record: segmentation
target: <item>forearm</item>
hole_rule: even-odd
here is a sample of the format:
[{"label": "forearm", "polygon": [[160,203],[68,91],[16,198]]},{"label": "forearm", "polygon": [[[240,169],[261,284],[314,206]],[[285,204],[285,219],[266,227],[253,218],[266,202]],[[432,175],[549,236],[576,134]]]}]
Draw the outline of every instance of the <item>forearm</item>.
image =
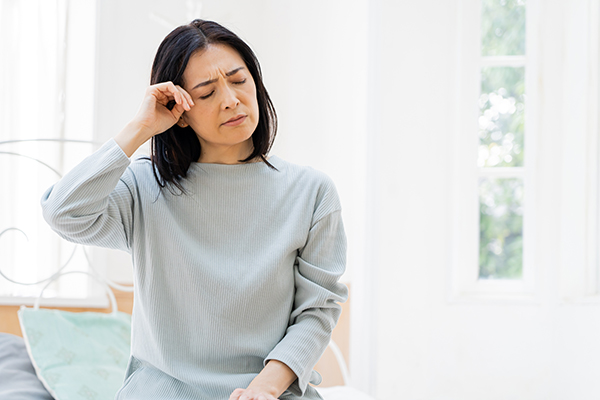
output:
[{"label": "forearm", "polygon": [[263,369],[248,386],[248,389],[252,389],[269,393],[277,399],[297,378],[295,373],[285,364],[277,360],[269,360]]},{"label": "forearm", "polygon": [[152,135],[147,133],[145,129],[138,124],[134,122],[130,122],[113,138],[115,141],[121,148],[127,156],[127,157],[131,157],[137,149],[149,139]]},{"label": "forearm", "polygon": [[312,226],[306,244],[297,257],[295,276],[296,294],[290,319],[295,322],[287,328],[284,336],[268,355],[266,359],[280,360],[293,370],[299,379],[288,388],[291,393],[299,397],[303,396],[309,383],[318,384],[320,378],[313,372],[313,368],[325,350],[331,338],[331,334],[342,312],[339,303],[346,301],[348,294],[347,287],[338,281],[345,269],[345,238],[340,212],[336,211],[326,215]]}]

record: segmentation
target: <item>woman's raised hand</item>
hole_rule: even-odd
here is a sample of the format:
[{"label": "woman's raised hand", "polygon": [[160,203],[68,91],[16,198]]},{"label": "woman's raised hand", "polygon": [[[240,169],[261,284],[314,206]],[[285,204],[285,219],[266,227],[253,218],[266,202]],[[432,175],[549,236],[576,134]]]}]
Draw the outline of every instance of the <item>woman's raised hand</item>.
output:
[{"label": "woman's raised hand", "polygon": [[[163,82],[148,87],[141,105],[136,115],[133,119],[114,139],[123,150],[129,158],[138,148],[150,138],[165,131],[176,123],[177,123],[185,111],[189,111],[194,105],[191,96],[181,87],[170,82]],[[172,101],[176,102],[170,110],[167,105]]]},{"label": "woman's raised hand", "polygon": [[[176,123],[185,111],[189,111],[194,104],[190,95],[179,85],[175,85],[171,82],[162,82],[148,87],[142,103],[133,121],[146,131],[150,137],[165,131]],[[175,105],[170,110],[167,106],[170,101],[175,101]]]}]

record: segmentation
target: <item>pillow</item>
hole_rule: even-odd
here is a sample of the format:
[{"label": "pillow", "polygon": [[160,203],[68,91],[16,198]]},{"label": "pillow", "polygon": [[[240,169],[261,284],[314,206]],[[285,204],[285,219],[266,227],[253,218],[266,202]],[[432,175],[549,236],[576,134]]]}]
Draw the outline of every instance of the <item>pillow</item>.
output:
[{"label": "pillow", "polygon": [[23,400],[52,400],[51,396],[39,380],[36,375],[25,346],[24,340],[20,337],[10,334],[0,332],[0,399]]},{"label": "pillow", "polygon": [[112,399],[123,383],[130,351],[131,316],[117,311],[110,314],[91,312],[74,313],[59,310],[37,309],[21,307],[19,317],[24,338],[31,360],[40,380],[48,391],[58,400],[82,398],[83,399]]}]

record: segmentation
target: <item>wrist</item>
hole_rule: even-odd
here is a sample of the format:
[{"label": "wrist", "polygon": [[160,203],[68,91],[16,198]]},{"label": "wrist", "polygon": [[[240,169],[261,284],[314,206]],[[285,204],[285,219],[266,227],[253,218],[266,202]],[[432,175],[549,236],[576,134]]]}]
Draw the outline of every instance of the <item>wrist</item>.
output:
[{"label": "wrist", "polygon": [[258,393],[266,393],[274,397],[274,398],[278,398],[283,392],[285,390],[281,390],[273,385],[271,385],[260,383],[256,383],[252,382],[247,388],[252,390]]},{"label": "wrist", "polygon": [[248,389],[261,390],[272,395],[273,397],[278,398],[297,378],[294,372],[284,363],[278,360],[273,359],[268,361],[263,369],[248,386]]},{"label": "wrist", "polygon": [[137,140],[142,142],[142,144],[144,143],[156,134],[148,125],[141,122],[135,119],[133,119],[127,124],[123,130],[133,137]]},{"label": "wrist", "polygon": [[134,121],[131,121],[113,138],[129,158],[131,157],[136,150],[149,139],[153,136],[146,127]]}]

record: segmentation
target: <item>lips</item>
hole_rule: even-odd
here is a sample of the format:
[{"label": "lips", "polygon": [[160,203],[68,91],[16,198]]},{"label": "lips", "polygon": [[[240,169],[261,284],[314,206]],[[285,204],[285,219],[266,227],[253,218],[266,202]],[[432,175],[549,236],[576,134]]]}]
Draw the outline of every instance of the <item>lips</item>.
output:
[{"label": "lips", "polygon": [[247,116],[243,114],[240,114],[234,117],[233,117],[221,125],[230,126],[234,126],[240,124],[244,121]]}]

